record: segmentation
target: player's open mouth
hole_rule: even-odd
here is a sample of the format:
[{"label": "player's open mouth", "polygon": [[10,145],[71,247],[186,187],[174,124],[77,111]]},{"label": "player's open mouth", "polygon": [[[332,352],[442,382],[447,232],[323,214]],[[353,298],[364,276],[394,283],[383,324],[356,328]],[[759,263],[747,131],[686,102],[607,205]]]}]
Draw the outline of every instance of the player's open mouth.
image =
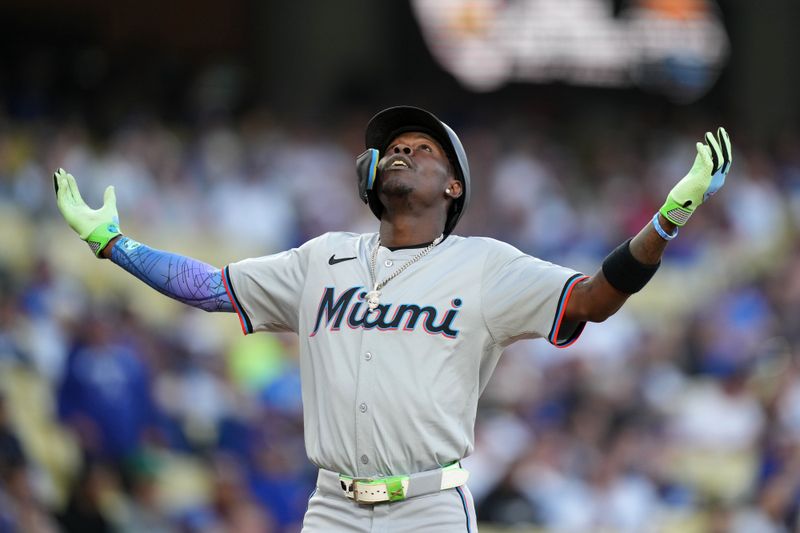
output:
[{"label": "player's open mouth", "polygon": [[392,157],[388,160],[386,162],[384,169],[389,170],[397,170],[410,169],[414,167],[411,162],[406,155],[398,154]]}]

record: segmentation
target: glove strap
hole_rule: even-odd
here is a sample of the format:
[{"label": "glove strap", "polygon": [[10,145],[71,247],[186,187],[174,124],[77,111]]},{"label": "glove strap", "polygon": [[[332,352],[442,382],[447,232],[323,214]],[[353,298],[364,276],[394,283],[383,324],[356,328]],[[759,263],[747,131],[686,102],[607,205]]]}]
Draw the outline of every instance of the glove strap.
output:
[{"label": "glove strap", "polygon": [[659,211],[664,217],[677,226],[681,227],[685,225],[688,221],[693,212],[693,209],[691,210],[672,199],[671,194]]},{"label": "glove strap", "polygon": [[113,222],[106,222],[96,227],[88,236],[85,240],[94,254],[99,258],[102,251],[114,237],[122,234],[117,223]]},{"label": "glove strap", "polygon": [[679,229],[675,228],[674,233],[670,234],[665,231],[660,224],[659,219],[659,213],[656,213],[652,220],[653,227],[663,240],[669,241],[673,239],[678,235]]}]

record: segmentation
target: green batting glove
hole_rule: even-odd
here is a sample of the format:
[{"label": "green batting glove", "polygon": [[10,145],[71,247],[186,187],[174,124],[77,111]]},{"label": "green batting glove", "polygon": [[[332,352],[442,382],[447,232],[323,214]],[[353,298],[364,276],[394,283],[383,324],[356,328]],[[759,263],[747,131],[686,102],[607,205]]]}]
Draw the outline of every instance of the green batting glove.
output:
[{"label": "green batting glove", "polygon": [[104,194],[104,202],[102,207],[97,210],[90,209],[82,198],[74,177],[62,169],[58,169],[53,176],[58,208],[69,225],[89,246],[97,257],[113,238],[121,234],[114,190],[114,186],[108,186]]},{"label": "green batting glove", "polygon": [[689,172],[670,192],[665,203],[659,211],[662,215],[677,226],[684,226],[696,208],[703,203],[723,186],[732,162],[731,143],[728,135],[724,128],[720,127],[717,131],[716,137],[710,132],[705,133],[705,143],[697,143],[697,154],[694,164]]}]

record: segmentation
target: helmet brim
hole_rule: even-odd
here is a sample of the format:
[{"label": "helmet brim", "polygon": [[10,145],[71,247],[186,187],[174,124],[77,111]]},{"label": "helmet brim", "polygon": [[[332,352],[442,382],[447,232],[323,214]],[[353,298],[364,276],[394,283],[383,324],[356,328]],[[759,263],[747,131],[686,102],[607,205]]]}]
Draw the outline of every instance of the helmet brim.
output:
[{"label": "helmet brim", "polygon": [[447,131],[441,121],[431,113],[422,109],[410,106],[399,106],[386,109],[377,114],[370,120],[365,133],[365,148],[377,148],[383,155],[390,142],[402,133],[416,131],[429,135],[441,145],[451,162],[458,160]]}]

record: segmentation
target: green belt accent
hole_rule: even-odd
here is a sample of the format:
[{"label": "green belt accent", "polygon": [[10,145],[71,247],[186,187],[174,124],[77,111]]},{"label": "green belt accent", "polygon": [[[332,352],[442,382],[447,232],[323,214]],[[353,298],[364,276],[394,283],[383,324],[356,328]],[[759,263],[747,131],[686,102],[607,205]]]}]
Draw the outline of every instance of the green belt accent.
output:
[{"label": "green belt accent", "polygon": [[394,477],[385,478],[384,482],[385,482],[388,494],[389,501],[399,501],[405,499],[405,494],[402,482],[409,478],[406,476],[392,476]]}]

